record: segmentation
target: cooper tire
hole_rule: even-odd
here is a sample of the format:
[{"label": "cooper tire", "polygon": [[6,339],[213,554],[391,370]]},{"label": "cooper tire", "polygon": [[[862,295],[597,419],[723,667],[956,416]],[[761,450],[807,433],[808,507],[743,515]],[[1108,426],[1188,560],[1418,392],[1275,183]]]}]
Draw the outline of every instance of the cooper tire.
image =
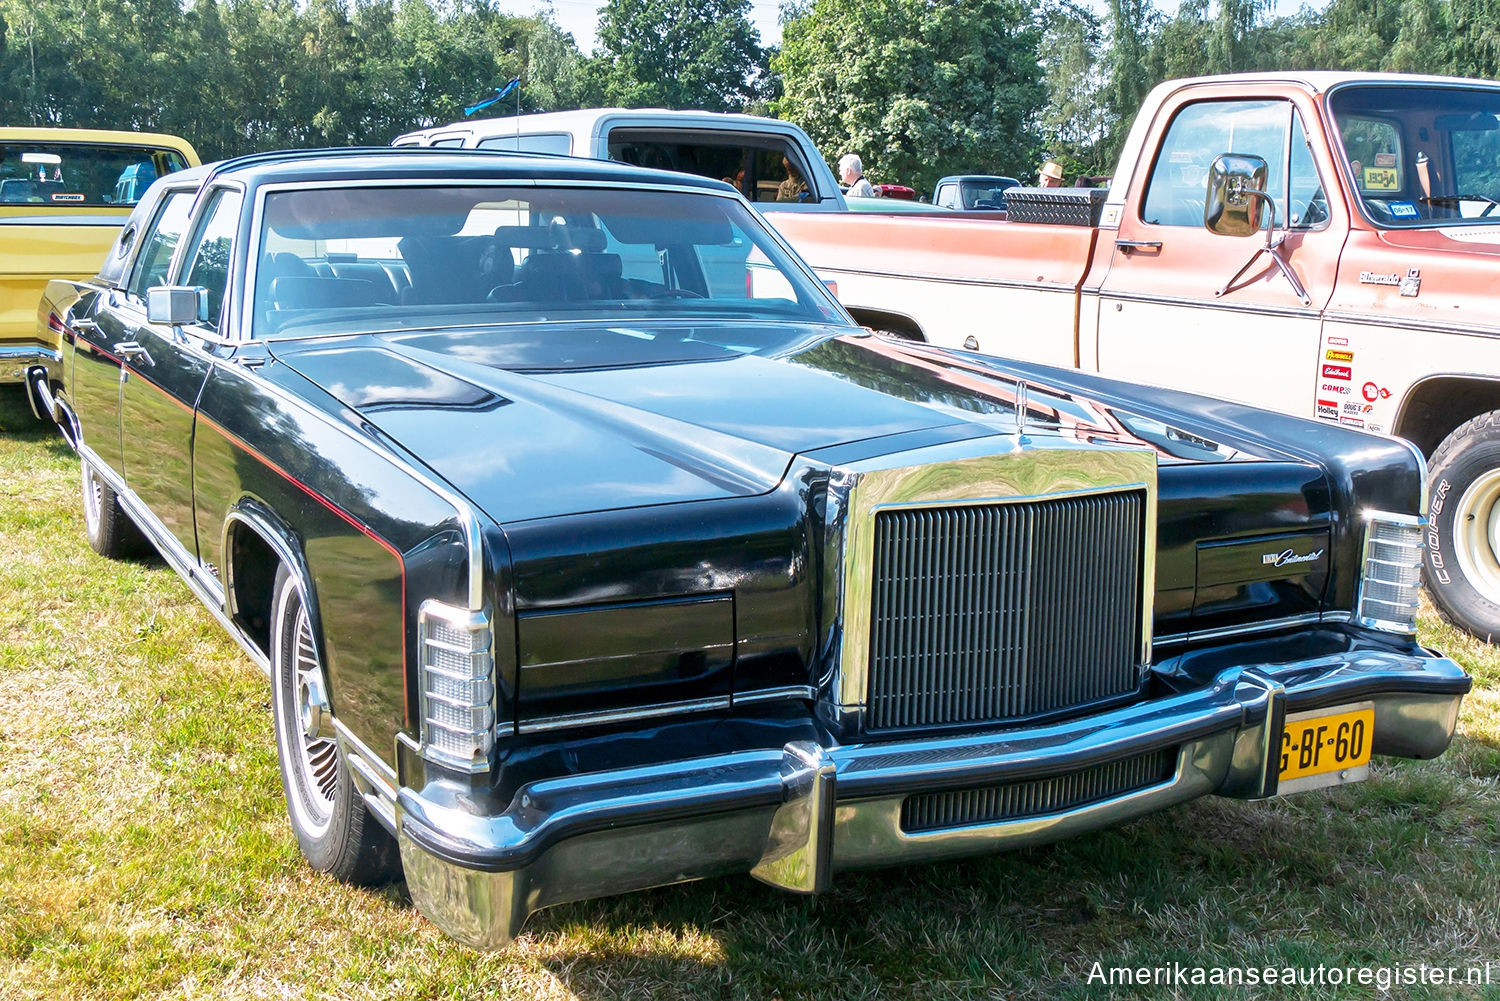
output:
[{"label": "cooper tire", "polygon": [[298,581],[282,565],[274,583],[270,634],[273,713],[279,764],[291,825],[301,850],[311,866],[342,881],[359,885],[376,885],[390,881],[399,870],[399,853],[393,837],[370,812],[353,784],[344,757],[332,736],[307,734],[309,683],[322,687],[322,673],[309,619]]},{"label": "cooper tire", "polygon": [[116,494],[85,459],[81,464],[81,492],[86,534],[90,547],[101,556],[113,559],[143,556],[150,552],[150,545],[139,528],[124,511]]},{"label": "cooper tire", "polygon": [[1454,625],[1487,642],[1500,635],[1500,411],[1491,411],[1466,422],[1447,436],[1432,456],[1429,479],[1431,486],[1428,540],[1424,578],[1430,594],[1441,615]]}]

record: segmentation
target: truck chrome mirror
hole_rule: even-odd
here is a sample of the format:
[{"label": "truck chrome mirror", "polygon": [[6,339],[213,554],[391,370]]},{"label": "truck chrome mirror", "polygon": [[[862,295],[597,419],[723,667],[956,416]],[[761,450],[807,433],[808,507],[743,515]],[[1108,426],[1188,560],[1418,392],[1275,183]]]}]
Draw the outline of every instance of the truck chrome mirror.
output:
[{"label": "truck chrome mirror", "polygon": [[1262,227],[1262,209],[1270,200],[1265,191],[1268,173],[1267,162],[1261,157],[1244,154],[1225,153],[1215,158],[1210,167],[1208,188],[1204,210],[1204,226],[1217,235],[1241,237],[1256,234]]},{"label": "truck chrome mirror", "polygon": [[176,326],[207,321],[208,316],[208,289],[201,287],[179,286],[160,286],[147,289],[147,314],[149,323]]}]

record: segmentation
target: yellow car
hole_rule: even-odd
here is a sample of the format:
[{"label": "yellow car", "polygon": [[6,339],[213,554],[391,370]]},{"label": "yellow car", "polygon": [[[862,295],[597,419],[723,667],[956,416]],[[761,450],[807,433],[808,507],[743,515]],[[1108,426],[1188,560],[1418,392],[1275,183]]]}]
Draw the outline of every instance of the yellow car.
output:
[{"label": "yellow car", "polygon": [[28,370],[40,365],[51,373],[59,357],[58,330],[38,318],[38,307],[45,284],[52,278],[83,279],[96,273],[138,199],[157,177],[199,163],[198,154],[187,141],[170,135],[119,131],[41,128],[0,128],[0,384],[25,382]]}]

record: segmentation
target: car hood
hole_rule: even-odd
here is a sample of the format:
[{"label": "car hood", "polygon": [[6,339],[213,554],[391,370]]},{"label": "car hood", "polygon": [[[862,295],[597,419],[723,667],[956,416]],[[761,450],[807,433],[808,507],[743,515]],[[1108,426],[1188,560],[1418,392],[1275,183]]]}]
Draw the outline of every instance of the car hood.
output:
[{"label": "car hood", "polygon": [[[412,332],[274,345],[274,355],[421,459],[500,523],[583,512],[765,493],[780,483],[794,455],[828,447],[901,435],[891,448],[910,447],[914,437],[936,440],[1017,434],[1017,383],[958,354],[829,326],[800,329],[774,353],[747,353],[723,346],[724,329],[703,340],[682,325],[670,329],[674,350],[663,357],[649,328],[554,323],[546,327]],[[1122,417],[1078,395],[1028,384],[1026,433],[1034,439],[1051,435],[1157,448],[1168,462],[1254,457],[1156,422]]]}]

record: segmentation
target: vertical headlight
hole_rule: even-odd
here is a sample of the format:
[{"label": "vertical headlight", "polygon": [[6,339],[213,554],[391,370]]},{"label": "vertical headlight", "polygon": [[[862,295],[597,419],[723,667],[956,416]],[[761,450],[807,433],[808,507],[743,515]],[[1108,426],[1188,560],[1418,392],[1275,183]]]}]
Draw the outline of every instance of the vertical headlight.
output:
[{"label": "vertical headlight", "polygon": [[495,694],[490,624],[487,616],[431,600],[424,602],[419,611],[419,684],[422,720],[422,755],[444,766],[470,771],[487,769],[495,740]]},{"label": "vertical headlight", "polygon": [[1415,633],[1424,544],[1425,518],[1381,513],[1367,515],[1362,578],[1359,592],[1358,617],[1359,624],[1387,631],[1411,635]]}]

